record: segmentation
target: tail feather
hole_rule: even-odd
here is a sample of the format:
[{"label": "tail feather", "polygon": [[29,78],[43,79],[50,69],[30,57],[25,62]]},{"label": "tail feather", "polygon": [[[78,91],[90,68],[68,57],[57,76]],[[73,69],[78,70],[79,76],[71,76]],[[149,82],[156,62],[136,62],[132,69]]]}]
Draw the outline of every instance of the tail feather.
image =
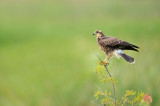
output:
[{"label": "tail feather", "polygon": [[131,46],[127,46],[121,49],[124,50],[131,50],[139,52],[137,49]]},{"label": "tail feather", "polygon": [[135,48],[140,48],[137,46],[132,44],[128,44],[131,46]]},{"label": "tail feather", "polygon": [[134,63],[134,58],[129,56],[124,53],[120,53],[120,54],[126,61],[130,63]]}]

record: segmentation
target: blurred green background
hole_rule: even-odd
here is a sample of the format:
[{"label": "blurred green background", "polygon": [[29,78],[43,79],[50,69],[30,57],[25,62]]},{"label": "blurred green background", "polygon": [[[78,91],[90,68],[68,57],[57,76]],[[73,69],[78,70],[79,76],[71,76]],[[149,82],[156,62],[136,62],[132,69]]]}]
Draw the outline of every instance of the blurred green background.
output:
[{"label": "blurred green background", "polygon": [[[152,96],[153,100],[152,106],[156,106],[160,105],[160,64],[160,0],[77,0],[28,0],[1,0],[0,3],[0,106],[96,106],[94,95],[97,89],[96,85],[100,85],[101,83],[96,76],[95,69],[96,69],[98,60],[94,53],[96,53],[103,59],[105,58],[105,54],[101,51],[97,45],[96,38],[92,36],[93,32],[98,29],[102,30],[107,36],[114,36],[140,46],[140,53],[127,51],[128,55],[135,57],[136,63],[132,65],[129,64],[122,59],[119,60],[115,58],[111,58],[109,69],[115,79],[120,82],[116,85],[116,94],[118,99],[120,99],[127,89],[141,90],[144,91]],[[113,87],[109,84],[103,87],[105,88],[103,89]]]}]

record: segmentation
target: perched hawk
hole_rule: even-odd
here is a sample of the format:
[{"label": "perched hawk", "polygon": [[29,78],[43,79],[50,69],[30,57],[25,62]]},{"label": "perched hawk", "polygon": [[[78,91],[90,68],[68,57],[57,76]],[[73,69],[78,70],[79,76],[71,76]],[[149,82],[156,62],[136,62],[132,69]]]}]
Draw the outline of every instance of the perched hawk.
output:
[{"label": "perched hawk", "polygon": [[117,58],[122,57],[128,62],[130,63],[134,63],[134,58],[127,55],[122,51],[125,50],[131,50],[136,51],[138,52],[137,48],[139,48],[138,46],[131,44],[125,41],[123,41],[115,37],[108,37],[103,34],[102,31],[98,30],[92,34],[97,36],[97,42],[99,47],[105,52],[106,56],[106,58],[104,62],[106,64],[108,64],[108,60],[113,56],[116,56]]}]

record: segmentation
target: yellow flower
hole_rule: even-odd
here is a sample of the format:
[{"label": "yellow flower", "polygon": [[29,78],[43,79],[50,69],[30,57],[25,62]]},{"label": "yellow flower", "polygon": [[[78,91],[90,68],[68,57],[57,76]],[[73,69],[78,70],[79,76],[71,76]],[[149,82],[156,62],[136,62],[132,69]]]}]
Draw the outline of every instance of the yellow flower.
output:
[{"label": "yellow flower", "polygon": [[104,82],[105,84],[106,80],[105,78],[101,80],[103,81],[101,82]]}]

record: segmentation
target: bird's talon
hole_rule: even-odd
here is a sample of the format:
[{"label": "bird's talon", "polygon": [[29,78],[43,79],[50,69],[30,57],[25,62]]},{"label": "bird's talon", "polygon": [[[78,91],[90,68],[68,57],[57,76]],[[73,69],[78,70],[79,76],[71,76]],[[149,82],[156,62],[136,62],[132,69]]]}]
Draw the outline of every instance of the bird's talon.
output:
[{"label": "bird's talon", "polygon": [[104,61],[101,61],[100,64],[101,65],[105,66],[108,65],[109,65],[109,63]]},{"label": "bird's talon", "polygon": [[109,63],[107,62],[105,62],[105,65],[109,65]]}]

